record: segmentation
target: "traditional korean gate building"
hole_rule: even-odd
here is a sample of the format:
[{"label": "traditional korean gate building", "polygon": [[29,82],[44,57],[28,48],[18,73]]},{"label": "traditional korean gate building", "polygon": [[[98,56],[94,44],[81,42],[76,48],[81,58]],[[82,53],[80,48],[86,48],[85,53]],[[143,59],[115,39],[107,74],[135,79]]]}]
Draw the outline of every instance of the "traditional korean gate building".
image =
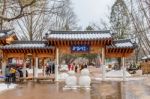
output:
[{"label": "traditional korean gate building", "polygon": [[[4,58],[6,60],[3,60],[3,65],[4,69],[7,63],[7,59],[10,57],[18,57],[23,59],[25,63],[26,58],[30,56],[28,55],[31,54],[32,55],[32,59],[34,60],[33,64],[36,68],[38,65],[38,59],[41,58],[43,59],[47,57],[56,61],[55,70],[55,77],[57,81],[58,79],[58,74],[59,58],[60,54],[90,54],[94,53],[101,56],[102,60],[103,72],[103,79],[105,79],[105,57],[113,58],[116,57],[122,57],[123,59],[123,68],[124,66],[124,58],[129,56],[134,52],[135,46],[130,40],[120,40],[114,41],[112,34],[111,35],[110,31],[51,31],[51,33],[46,35],[45,34],[44,41],[21,41],[17,40],[10,43],[12,44],[8,44],[0,47],[3,52]],[[26,67],[26,66],[24,63],[24,67]]]},{"label": "traditional korean gate building", "polygon": [[[15,32],[14,32],[10,30],[0,30],[0,46],[4,46],[10,43],[10,41],[17,40],[17,36],[16,36]],[[4,61],[4,56],[3,58],[4,54],[3,56],[3,52],[4,51],[0,50],[0,70],[2,67],[2,58]]]}]

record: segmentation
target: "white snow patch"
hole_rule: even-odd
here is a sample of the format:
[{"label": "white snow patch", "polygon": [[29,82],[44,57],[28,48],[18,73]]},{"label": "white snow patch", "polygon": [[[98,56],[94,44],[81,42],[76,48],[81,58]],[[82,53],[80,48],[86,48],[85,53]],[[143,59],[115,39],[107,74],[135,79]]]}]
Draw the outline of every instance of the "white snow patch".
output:
[{"label": "white snow patch", "polygon": [[15,84],[10,84],[0,83],[0,92],[1,92],[9,90],[16,88],[17,85]]},{"label": "white snow patch", "polygon": [[149,55],[142,57],[142,59],[146,59],[150,58],[150,55]]},{"label": "white snow patch", "polygon": [[[127,77],[125,81],[135,81],[144,80],[146,78],[144,77]],[[123,81],[123,78],[105,78],[105,81]],[[99,81],[103,81],[103,79],[101,78],[94,78],[94,79]]]},{"label": "white snow patch", "polygon": [[[123,70],[112,70],[106,73],[106,77],[123,77]],[[126,77],[130,77],[132,75],[130,74],[126,71],[125,70],[125,75]]]},{"label": "white snow patch", "polygon": [[[33,74],[33,69],[27,69],[27,70],[29,74]],[[37,69],[37,73],[43,73],[43,69]]]}]

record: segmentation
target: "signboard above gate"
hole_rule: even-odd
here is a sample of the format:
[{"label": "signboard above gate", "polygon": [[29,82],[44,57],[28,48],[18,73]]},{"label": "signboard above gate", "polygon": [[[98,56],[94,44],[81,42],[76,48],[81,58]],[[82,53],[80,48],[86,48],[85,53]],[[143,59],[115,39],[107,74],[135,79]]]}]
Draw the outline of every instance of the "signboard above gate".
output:
[{"label": "signboard above gate", "polygon": [[90,48],[88,45],[73,45],[75,46],[71,46],[71,52],[89,52]]}]

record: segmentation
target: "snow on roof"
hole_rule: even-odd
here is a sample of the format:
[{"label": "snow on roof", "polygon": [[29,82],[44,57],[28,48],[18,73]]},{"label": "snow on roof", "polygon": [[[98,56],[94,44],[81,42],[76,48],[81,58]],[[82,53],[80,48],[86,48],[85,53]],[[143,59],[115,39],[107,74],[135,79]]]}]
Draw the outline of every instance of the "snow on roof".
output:
[{"label": "snow on roof", "polygon": [[17,41],[15,42],[11,43],[13,44],[2,46],[0,48],[3,49],[14,49],[17,48],[15,49],[28,48],[54,48],[51,46],[46,46],[45,42],[41,41]]},{"label": "snow on roof", "polygon": [[13,31],[9,29],[10,30],[0,30],[0,38],[3,38],[8,36],[14,33],[14,31]]},{"label": "snow on roof", "polygon": [[123,43],[116,43],[115,46],[118,47],[133,47],[133,44],[130,42],[125,42]]},{"label": "snow on roof", "polygon": [[7,45],[3,47],[7,49],[8,48],[38,48],[45,47],[45,44],[14,44],[10,45]]},{"label": "snow on roof", "polygon": [[123,39],[119,40],[113,41],[112,45],[106,46],[109,48],[122,48],[131,47],[129,48],[134,47],[136,46],[130,41],[132,40],[126,39]]},{"label": "snow on roof", "polygon": [[81,39],[88,39],[86,40],[95,39],[105,39],[110,38],[113,36],[109,33],[111,32],[105,31],[52,31],[50,35],[49,34],[48,38],[57,39],[68,39],[72,40],[72,39],[76,40]]}]

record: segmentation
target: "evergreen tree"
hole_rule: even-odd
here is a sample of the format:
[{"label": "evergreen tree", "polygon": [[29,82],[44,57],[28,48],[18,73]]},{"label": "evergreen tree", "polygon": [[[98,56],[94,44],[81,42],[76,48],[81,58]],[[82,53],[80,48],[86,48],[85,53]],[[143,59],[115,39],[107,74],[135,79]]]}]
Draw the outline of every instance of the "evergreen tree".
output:
[{"label": "evergreen tree", "polygon": [[127,8],[125,3],[124,0],[116,0],[111,9],[111,13],[110,18],[111,27],[114,33],[118,33],[116,35],[116,39],[122,39],[127,37],[128,35],[129,28],[130,22],[129,15],[126,9]]},{"label": "evergreen tree", "polygon": [[93,30],[95,29],[93,27],[89,25],[90,26],[87,26],[85,30],[90,30],[88,31]]},{"label": "evergreen tree", "polygon": [[[115,34],[116,32],[115,39],[122,39],[127,38],[129,34],[129,30],[130,22],[129,15],[126,9],[127,7],[124,1],[125,0],[116,0],[111,9],[110,21],[112,30]],[[119,66],[118,68],[120,69],[121,65],[121,58],[117,58]]]}]

